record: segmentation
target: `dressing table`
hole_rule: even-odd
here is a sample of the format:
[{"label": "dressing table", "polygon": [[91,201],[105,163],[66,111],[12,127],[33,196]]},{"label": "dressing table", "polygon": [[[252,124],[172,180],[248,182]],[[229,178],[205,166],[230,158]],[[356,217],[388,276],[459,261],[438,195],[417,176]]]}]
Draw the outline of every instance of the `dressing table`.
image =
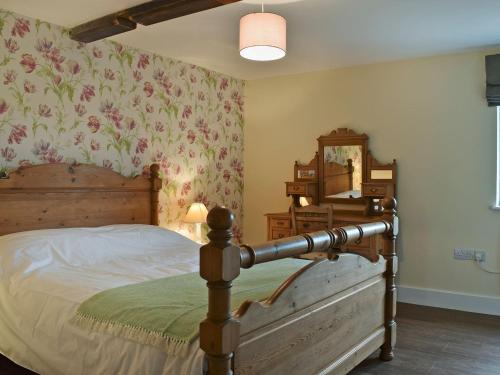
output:
[{"label": "dressing table", "polygon": [[[369,137],[365,134],[359,134],[348,128],[339,128],[326,135],[318,137],[318,151],[309,163],[303,164],[296,161],[294,165],[294,179],[285,183],[285,193],[292,198],[291,204],[297,207],[301,207],[305,197],[312,206],[330,206],[333,213],[333,226],[357,225],[363,223],[380,220],[382,209],[379,203],[383,197],[388,196],[396,197],[397,166],[395,160],[388,164],[380,163],[373,155],[369,149]],[[290,209],[283,212],[266,214],[267,220],[267,234],[268,240],[279,239],[293,235],[326,229],[327,223],[317,220],[312,212],[310,221],[305,220],[295,223],[295,231],[292,221],[292,216]],[[377,246],[375,237],[360,240],[357,244],[350,244],[348,249],[354,249],[358,252],[369,251]]]}]

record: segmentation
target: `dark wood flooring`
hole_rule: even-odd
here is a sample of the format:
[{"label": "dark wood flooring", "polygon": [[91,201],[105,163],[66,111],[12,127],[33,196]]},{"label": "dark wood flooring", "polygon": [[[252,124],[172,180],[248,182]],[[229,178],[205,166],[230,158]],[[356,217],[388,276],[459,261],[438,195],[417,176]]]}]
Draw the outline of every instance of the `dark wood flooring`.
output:
[{"label": "dark wood flooring", "polygon": [[[421,375],[425,374],[442,375],[500,375],[500,317],[476,314],[405,304],[398,304],[398,340],[395,351],[395,359],[390,362],[381,362],[378,358],[376,353],[359,365],[350,375]],[[0,374],[11,375],[33,375],[33,373],[16,366],[11,362],[2,357],[0,361]]]}]

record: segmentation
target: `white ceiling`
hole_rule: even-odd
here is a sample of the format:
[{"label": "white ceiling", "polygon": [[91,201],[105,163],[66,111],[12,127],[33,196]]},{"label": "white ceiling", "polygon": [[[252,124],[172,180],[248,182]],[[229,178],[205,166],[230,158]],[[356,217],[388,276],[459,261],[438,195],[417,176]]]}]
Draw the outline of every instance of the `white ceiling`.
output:
[{"label": "white ceiling", "polygon": [[[240,78],[249,79],[387,61],[463,51],[476,48],[500,46],[500,0],[264,0],[267,10],[283,15],[288,20],[288,54],[282,61],[262,63],[243,60],[238,54],[238,19],[245,14],[260,9],[259,0],[246,0],[241,2],[147,27],[141,26],[136,30],[112,38],[126,44],[199,65]],[[144,2],[139,0],[0,0],[0,7],[68,27]]]}]

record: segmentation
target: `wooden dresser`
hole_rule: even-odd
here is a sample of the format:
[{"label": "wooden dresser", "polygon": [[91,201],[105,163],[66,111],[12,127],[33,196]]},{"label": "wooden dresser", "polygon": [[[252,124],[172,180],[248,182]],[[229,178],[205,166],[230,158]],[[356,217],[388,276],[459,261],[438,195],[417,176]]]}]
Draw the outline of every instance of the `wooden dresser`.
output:
[{"label": "wooden dresser", "polygon": [[[302,164],[296,161],[294,165],[294,180],[286,182],[286,195],[292,197],[292,206],[301,207],[301,198],[306,198],[311,204],[321,206],[330,205],[333,210],[333,226],[337,227],[349,225],[356,225],[380,220],[382,212],[379,202],[385,196],[396,197],[396,180],[397,168],[395,160],[388,164],[379,163],[368,149],[368,136],[364,134],[358,134],[349,129],[340,128],[327,135],[318,138],[318,151],[310,162],[306,164]],[[293,233],[292,216],[290,210],[283,212],[266,214],[267,220],[267,240],[277,240],[298,234],[330,229],[326,223],[317,221],[313,219],[296,223],[297,232]],[[359,243],[350,244],[348,249],[354,249],[359,252],[369,251],[377,246],[375,237],[362,239]]]}]

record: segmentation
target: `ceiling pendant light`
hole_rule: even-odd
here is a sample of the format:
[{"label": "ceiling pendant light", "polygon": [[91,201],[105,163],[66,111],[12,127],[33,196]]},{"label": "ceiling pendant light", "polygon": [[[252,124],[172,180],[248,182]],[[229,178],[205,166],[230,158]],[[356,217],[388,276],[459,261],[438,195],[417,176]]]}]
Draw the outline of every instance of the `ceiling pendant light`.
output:
[{"label": "ceiling pendant light", "polygon": [[258,61],[269,61],[281,59],[286,55],[286,19],[276,14],[264,12],[264,6],[262,3],[262,13],[250,13],[241,18],[240,23],[240,55],[246,59]]}]

